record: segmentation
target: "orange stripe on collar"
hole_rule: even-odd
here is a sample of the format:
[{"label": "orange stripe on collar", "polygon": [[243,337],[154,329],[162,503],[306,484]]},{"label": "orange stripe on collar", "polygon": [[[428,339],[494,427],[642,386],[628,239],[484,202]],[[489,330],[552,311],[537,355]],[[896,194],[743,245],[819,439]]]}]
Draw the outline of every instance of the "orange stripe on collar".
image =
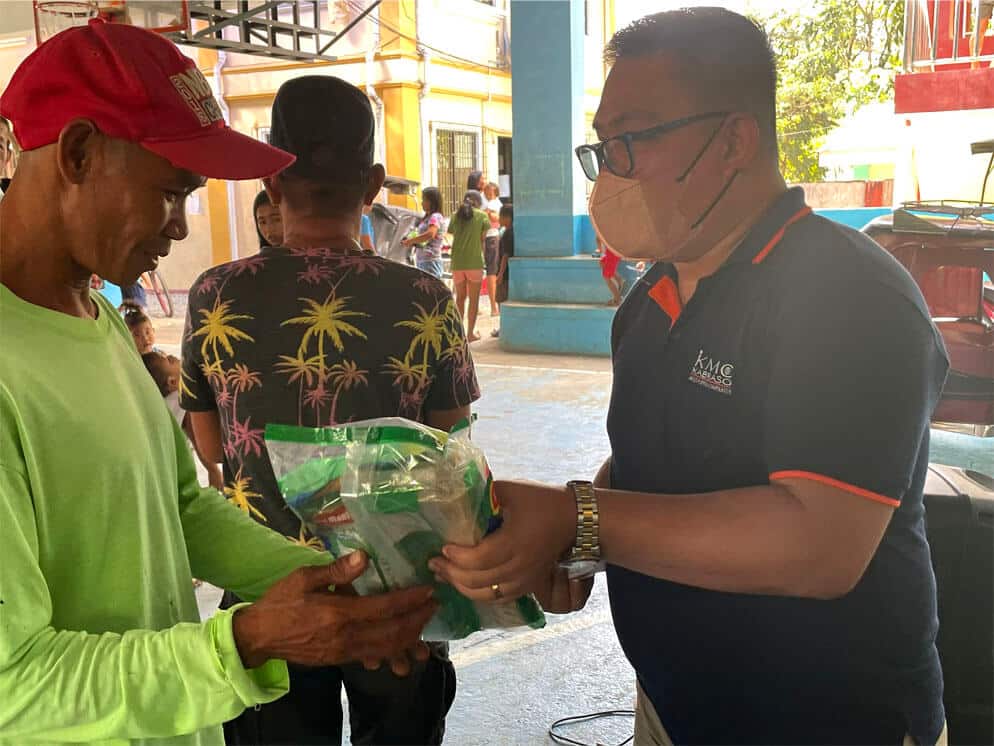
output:
[{"label": "orange stripe on collar", "polygon": [[787,220],[784,224],[773,236],[770,240],[757,254],[752,260],[752,264],[756,265],[762,262],[773,249],[782,240],[787,229],[794,223],[812,213],[812,208],[806,205]]},{"label": "orange stripe on collar", "polygon": [[682,305],[678,289],[671,276],[665,276],[651,288],[648,294],[657,304],[670,318],[670,328],[672,328],[682,311]]}]

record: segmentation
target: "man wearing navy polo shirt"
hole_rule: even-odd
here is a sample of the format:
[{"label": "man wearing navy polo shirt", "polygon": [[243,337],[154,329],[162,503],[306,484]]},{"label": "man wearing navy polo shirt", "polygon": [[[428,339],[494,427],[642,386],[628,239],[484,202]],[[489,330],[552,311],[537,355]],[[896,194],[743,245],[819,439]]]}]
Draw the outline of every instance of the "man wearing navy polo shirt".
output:
[{"label": "man wearing navy polo shirt", "polygon": [[936,590],[925,537],[922,493],[928,455],[929,419],[948,370],[945,351],[914,281],[890,256],[863,235],[811,214],[800,189],[787,189],[778,169],[775,117],[775,66],[765,33],[750,21],[725,9],[695,8],[650,15],[617,34],[608,49],[612,68],[594,124],[601,142],[577,149],[580,162],[595,184],[590,215],[603,238],[626,258],[656,261],[619,309],[613,328],[614,385],[608,421],[612,455],[593,482],[554,487],[521,482],[497,482],[505,526],[474,549],[450,547],[433,564],[436,573],[475,599],[508,599],[533,590],[555,611],[582,606],[590,581],[567,583],[559,560],[578,574],[604,559],[617,632],[640,684],[635,744],[699,743],[944,744],[941,670],[936,649]]}]

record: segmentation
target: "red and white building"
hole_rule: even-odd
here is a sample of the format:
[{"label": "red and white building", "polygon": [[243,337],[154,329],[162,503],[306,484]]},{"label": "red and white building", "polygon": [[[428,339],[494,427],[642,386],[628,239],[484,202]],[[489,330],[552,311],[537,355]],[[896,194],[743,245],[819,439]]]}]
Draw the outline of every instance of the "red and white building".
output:
[{"label": "red and white building", "polygon": [[[994,0],[907,0],[904,60],[904,71],[895,81],[895,112],[903,121],[903,135],[895,172],[895,200],[926,199],[955,199],[978,200],[989,156],[971,154],[970,143],[994,139]],[[987,202],[994,197],[989,186]]]}]

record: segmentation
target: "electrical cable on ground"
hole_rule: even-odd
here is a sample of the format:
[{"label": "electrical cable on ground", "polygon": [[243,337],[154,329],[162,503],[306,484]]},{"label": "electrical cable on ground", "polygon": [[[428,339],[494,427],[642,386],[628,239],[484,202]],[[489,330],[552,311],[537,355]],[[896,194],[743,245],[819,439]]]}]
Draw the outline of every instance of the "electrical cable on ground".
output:
[{"label": "electrical cable on ground", "polygon": [[[571,746],[595,746],[584,742],[572,739],[557,732],[562,726],[591,722],[606,718],[630,717],[635,718],[635,710],[609,710],[590,714],[563,718],[552,723],[548,730],[548,737],[556,743]],[[634,732],[633,734],[615,746],[625,746],[634,740]],[[597,746],[604,746],[598,742]]]}]

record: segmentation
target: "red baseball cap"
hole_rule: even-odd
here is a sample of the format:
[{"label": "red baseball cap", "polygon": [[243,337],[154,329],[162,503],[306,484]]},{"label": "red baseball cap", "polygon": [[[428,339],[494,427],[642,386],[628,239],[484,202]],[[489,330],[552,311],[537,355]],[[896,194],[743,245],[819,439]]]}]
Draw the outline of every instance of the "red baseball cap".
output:
[{"label": "red baseball cap", "polygon": [[15,135],[22,150],[30,150],[56,142],[63,127],[75,118],[89,119],[107,136],[131,141],[167,159],[172,165],[209,178],[248,179],[274,175],[294,162],[293,155],[235,131],[227,126],[210,86],[196,64],[163,36],[131,25],[106,23],[96,18],[84,26],[63,31],[41,45],[21,63],[0,99],[0,114],[12,122]]}]

